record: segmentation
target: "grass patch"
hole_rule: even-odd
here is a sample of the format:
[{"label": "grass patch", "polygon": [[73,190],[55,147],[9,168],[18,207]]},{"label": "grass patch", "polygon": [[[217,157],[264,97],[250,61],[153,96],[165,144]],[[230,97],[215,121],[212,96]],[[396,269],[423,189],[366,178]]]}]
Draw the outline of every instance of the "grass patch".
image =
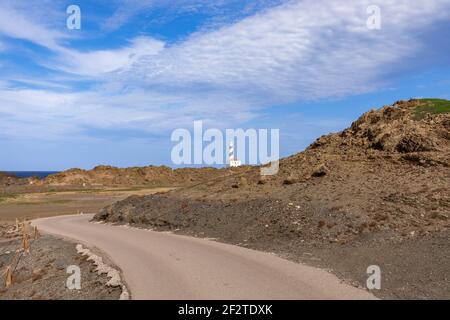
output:
[{"label": "grass patch", "polygon": [[450,101],[443,99],[418,99],[417,101],[418,103],[414,112],[414,119],[419,120],[424,118],[428,114],[441,114],[450,113]]},{"label": "grass patch", "polygon": [[155,186],[151,185],[153,186],[138,186],[126,187],[112,188],[96,189],[92,189],[74,190],[75,192],[86,193],[88,194],[93,193],[117,192],[129,192],[146,190],[150,190],[164,188],[174,188],[172,187],[159,186]]},{"label": "grass patch", "polygon": [[10,199],[14,199],[18,197],[18,195],[14,194],[2,194],[4,195],[0,195],[0,203],[4,202]]},{"label": "grass patch", "polygon": [[24,205],[29,206],[38,205],[42,205],[61,204],[65,204],[75,201],[73,200],[59,199],[61,200],[52,200],[44,201],[46,200],[40,201],[21,201],[13,203],[16,205]]}]

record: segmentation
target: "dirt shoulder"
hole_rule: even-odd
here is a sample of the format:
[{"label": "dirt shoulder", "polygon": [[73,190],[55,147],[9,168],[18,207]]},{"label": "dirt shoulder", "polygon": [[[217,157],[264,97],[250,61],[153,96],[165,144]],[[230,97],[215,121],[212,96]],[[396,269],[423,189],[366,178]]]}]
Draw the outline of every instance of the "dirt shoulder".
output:
[{"label": "dirt shoulder", "polygon": [[[348,245],[331,245],[313,251],[319,260],[309,260],[310,264],[331,269],[339,278],[351,280],[364,285],[368,276],[365,272],[370,264],[380,266],[382,278],[380,290],[373,293],[379,297],[387,299],[450,299],[450,231],[441,232],[418,238],[406,239],[398,242],[392,241],[388,242],[370,237],[359,243]],[[307,260],[303,254],[303,261]]]},{"label": "dirt shoulder", "polygon": [[[100,275],[95,271],[95,267],[92,262],[87,260],[87,257],[77,253],[76,244],[49,235],[45,235],[31,242],[29,253],[23,253],[18,263],[12,266],[16,268],[12,277],[13,282],[9,288],[5,288],[5,280],[2,276],[0,283],[0,300],[13,300],[17,299],[24,300],[30,299],[35,300],[118,300],[122,292],[121,287],[113,287],[107,286],[108,279],[106,275]],[[16,249],[21,247],[21,240],[15,239],[0,240],[0,273],[4,273],[11,262],[15,261]],[[81,274],[81,290],[71,290],[67,288],[66,282],[69,276],[66,269],[70,266],[76,266],[80,268]]]}]

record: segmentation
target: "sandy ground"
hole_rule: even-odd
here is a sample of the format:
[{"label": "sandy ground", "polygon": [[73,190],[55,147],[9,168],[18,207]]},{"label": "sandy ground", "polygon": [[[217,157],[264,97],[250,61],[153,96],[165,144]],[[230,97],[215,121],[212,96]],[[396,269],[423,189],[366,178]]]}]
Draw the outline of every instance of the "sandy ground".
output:
[{"label": "sandy ground", "polygon": [[200,239],[121,226],[115,226],[88,222],[93,215],[75,215],[77,216],[56,217],[36,220],[32,223],[42,230],[81,241],[95,246],[108,254],[115,263],[121,268],[132,295],[135,299],[369,299],[374,298],[369,292],[344,284],[336,277],[320,269],[294,263],[270,254],[208,240]]},{"label": "sandy ground", "polygon": [[170,190],[170,188],[131,188],[127,189],[114,189],[56,192],[40,192],[20,194],[10,194],[1,198],[0,205],[0,221],[13,221],[17,218],[31,220],[31,219],[68,214],[76,214],[80,212],[89,213],[97,212],[102,208],[115,202],[126,198],[131,195],[145,195]]}]

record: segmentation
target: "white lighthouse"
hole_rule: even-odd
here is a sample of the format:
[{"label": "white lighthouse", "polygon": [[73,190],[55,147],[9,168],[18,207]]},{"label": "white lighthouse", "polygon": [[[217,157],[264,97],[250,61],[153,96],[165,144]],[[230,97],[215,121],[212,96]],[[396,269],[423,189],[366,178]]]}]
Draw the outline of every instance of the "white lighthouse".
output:
[{"label": "white lighthouse", "polygon": [[229,166],[232,167],[237,167],[241,166],[241,161],[237,160],[234,155],[234,149],[233,142],[230,142],[229,149],[229,154],[228,152],[229,158]]}]

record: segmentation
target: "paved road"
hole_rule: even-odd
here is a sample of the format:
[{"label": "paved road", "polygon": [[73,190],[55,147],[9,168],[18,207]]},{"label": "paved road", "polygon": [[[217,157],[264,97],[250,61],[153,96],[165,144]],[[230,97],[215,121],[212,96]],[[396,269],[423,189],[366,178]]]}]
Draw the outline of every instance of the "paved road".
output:
[{"label": "paved road", "polygon": [[134,299],[314,299],[373,299],[372,295],[365,291],[343,284],[334,276],[322,270],[291,262],[269,254],[207,240],[171,234],[138,229],[121,226],[114,226],[89,222],[93,215],[77,215],[56,217],[36,220],[32,223],[42,231],[74,239],[86,245],[93,246],[103,251],[123,271],[124,277]]}]

